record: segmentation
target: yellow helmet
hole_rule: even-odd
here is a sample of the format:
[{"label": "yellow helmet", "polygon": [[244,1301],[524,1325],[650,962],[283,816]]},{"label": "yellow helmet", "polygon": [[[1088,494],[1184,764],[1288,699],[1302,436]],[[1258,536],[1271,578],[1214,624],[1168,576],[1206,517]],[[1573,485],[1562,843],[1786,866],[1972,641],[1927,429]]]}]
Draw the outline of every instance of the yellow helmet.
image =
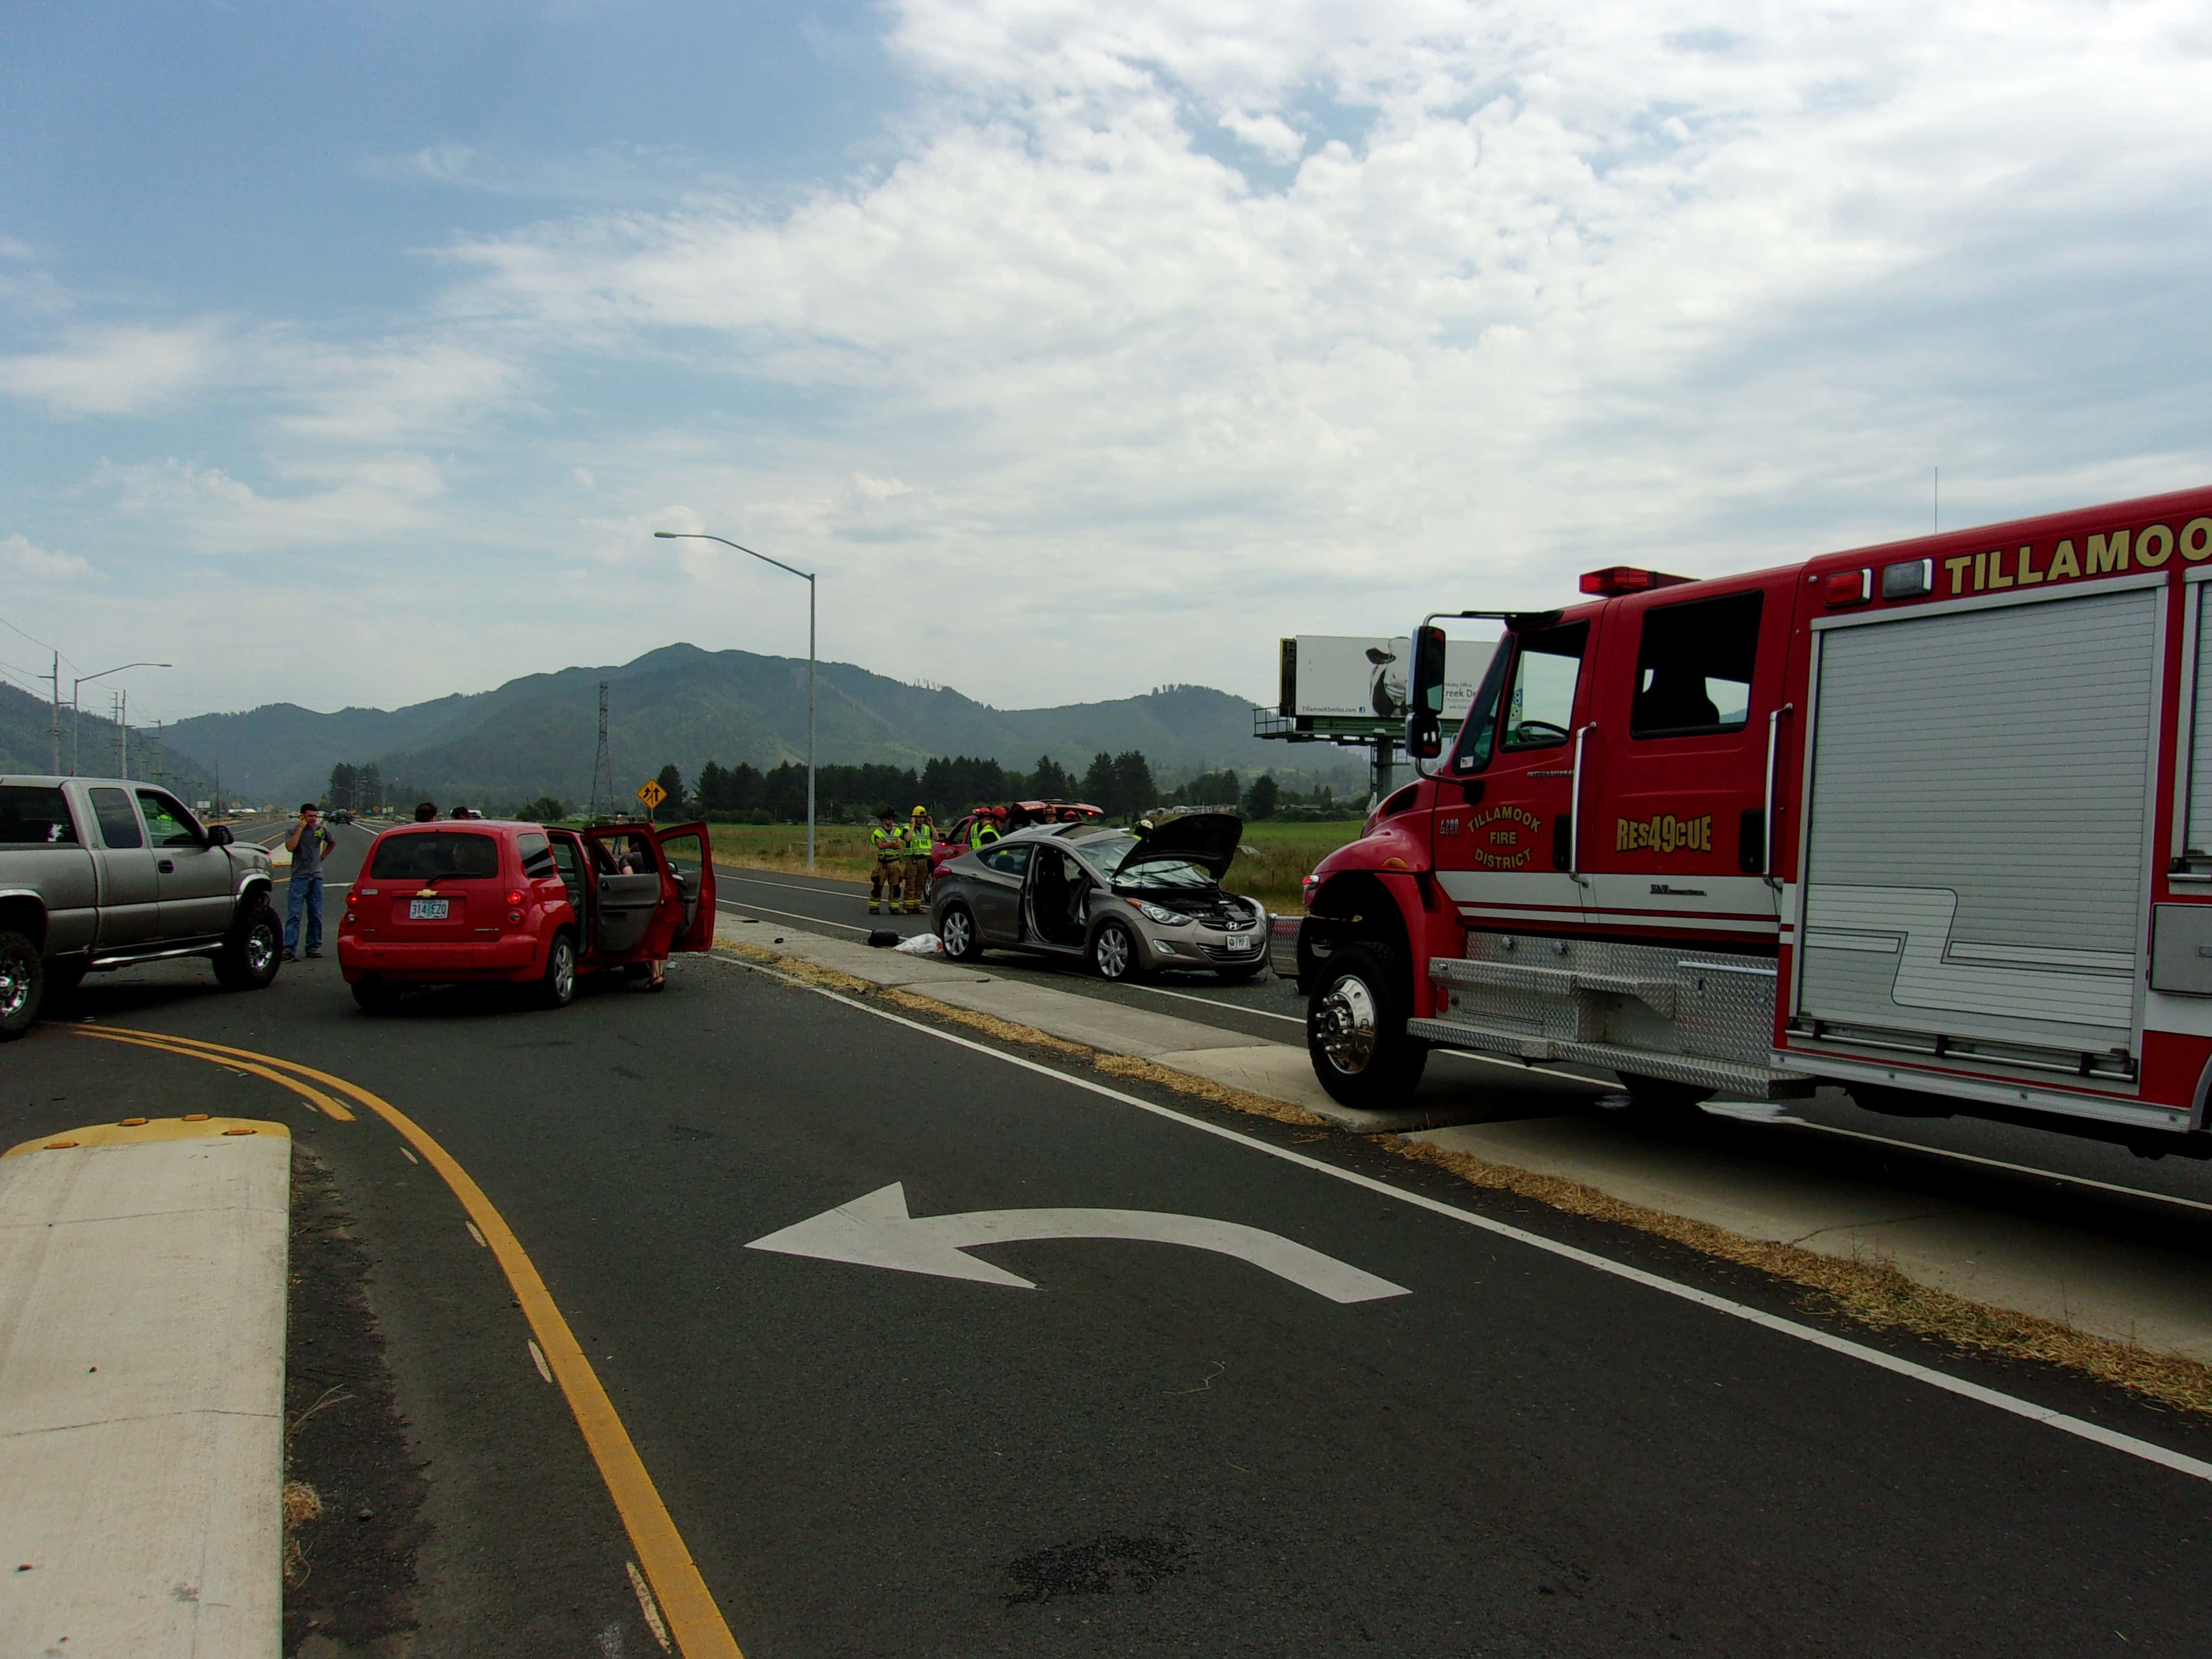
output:
[{"label": "yellow helmet", "polygon": [[911,817],[918,819],[929,817],[927,807],[918,805],[912,809]]}]

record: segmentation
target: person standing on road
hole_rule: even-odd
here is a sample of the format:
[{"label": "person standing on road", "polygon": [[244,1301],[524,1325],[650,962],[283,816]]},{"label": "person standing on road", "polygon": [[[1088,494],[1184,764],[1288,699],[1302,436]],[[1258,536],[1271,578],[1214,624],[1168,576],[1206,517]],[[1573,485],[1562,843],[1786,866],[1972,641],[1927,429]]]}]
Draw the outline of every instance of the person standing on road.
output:
[{"label": "person standing on road", "polygon": [[976,809],[969,836],[970,850],[978,849],[1002,837],[1001,822],[1006,817],[1005,806],[985,806]]},{"label": "person standing on road", "polygon": [[335,848],[336,841],[321,823],[318,807],[313,802],[302,803],[297,823],[283,844],[292,859],[288,892],[283,961],[299,961],[302,915],[306,915],[305,955],[310,958],[320,957],[323,931],[322,903],[324,887],[322,861],[325,853]]},{"label": "person standing on road", "polygon": [[930,856],[935,840],[935,828],[927,807],[918,805],[913,808],[908,835],[907,884],[903,914],[921,914],[926,909],[926,899],[931,884]]},{"label": "person standing on road", "polygon": [[878,914],[879,905],[884,913],[896,914],[899,911],[904,876],[906,842],[896,824],[894,809],[887,804],[878,811],[878,824],[871,830],[869,840],[875,860],[871,877],[869,914]]}]

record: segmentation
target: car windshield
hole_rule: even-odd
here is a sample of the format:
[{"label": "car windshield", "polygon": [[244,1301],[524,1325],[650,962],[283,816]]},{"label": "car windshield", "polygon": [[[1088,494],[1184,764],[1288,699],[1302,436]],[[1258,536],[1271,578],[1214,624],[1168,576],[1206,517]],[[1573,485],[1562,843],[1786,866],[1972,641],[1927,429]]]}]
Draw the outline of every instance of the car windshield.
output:
[{"label": "car windshield", "polygon": [[[1123,879],[1127,884],[1170,888],[1209,888],[1216,885],[1214,877],[1201,866],[1180,858],[1149,860],[1124,873]],[[1141,844],[1139,837],[1124,830],[1089,835],[1070,846],[1103,878],[1110,882],[1125,860]]]},{"label": "car windshield", "polygon": [[414,831],[386,837],[377,848],[369,874],[372,878],[396,879],[469,878],[496,878],[499,873],[498,844],[495,837],[483,833],[440,831]]}]

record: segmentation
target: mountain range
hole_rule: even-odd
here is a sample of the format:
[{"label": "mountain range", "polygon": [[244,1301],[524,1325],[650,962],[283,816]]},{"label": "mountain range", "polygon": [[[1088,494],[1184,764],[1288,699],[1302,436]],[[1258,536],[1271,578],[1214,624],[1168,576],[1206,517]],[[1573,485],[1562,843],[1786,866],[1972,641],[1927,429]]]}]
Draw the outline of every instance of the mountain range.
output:
[{"label": "mountain range", "polygon": [[[516,802],[547,793],[580,803],[592,793],[599,684],[609,684],[611,751],[617,787],[624,793],[672,761],[690,780],[707,760],[766,769],[806,757],[806,661],[673,644],[614,667],[575,667],[517,678],[484,693],[448,696],[392,710],[349,708],[324,714],[289,703],[187,719],[167,729],[169,746],[220,772],[231,793],[267,801],[310,798],[324,789],[335,763],[376,763],[387,784],[446,799]],[[1218,767],[1336,780],[1359,773],[1345,754],[1255,739],[1249,701],[1208,687],[1172,686],[1121,700],[1022,710],[997,709],[950,689],[910,685],[846,663],[820,663],[817,671],[817,758],[821,764],[873,763],[918,767],[933,756],[966,754],[1027,769],[1043,754],[1078,771],[1098,751],[1141,750],[1167,776]]]}]

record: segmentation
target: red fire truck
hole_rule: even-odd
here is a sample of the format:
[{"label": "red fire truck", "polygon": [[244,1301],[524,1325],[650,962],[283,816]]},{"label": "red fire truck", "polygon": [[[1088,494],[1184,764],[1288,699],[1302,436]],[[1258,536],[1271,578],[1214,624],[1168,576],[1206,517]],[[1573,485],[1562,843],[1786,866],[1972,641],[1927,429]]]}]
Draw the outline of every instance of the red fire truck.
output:
[{"label": "red fire truck", "polygon": [[1922,1115],[1981,1115],[2117,1140],[2145,1153],[2212,1154],[2212,675],[2198,672],[2212,574],[2212,490],[2204,489],[1841,553],[1735,578],[1694,580],[1618,566],[1582,578],[1585,602],[1543,614],[1455,613],[1502,621],[1504,632],[1456,739],[1440,731],[1443,629],[1433,615],[1416,636],[1407,740],[1421,776],[1382,800],[1359,840],[1329,856],[1306,881],[1307,915],[1279,924],[1274,959],[1309,994],[1309,1049],[1322,1085],[1354,1107],[1397,1101],[1419,1078],[1430,1045],[1613,1071],[1638,1104],[1673,1110],[1711,1096],[1783,1098],[1834,1083],[1871,1109]]}]

